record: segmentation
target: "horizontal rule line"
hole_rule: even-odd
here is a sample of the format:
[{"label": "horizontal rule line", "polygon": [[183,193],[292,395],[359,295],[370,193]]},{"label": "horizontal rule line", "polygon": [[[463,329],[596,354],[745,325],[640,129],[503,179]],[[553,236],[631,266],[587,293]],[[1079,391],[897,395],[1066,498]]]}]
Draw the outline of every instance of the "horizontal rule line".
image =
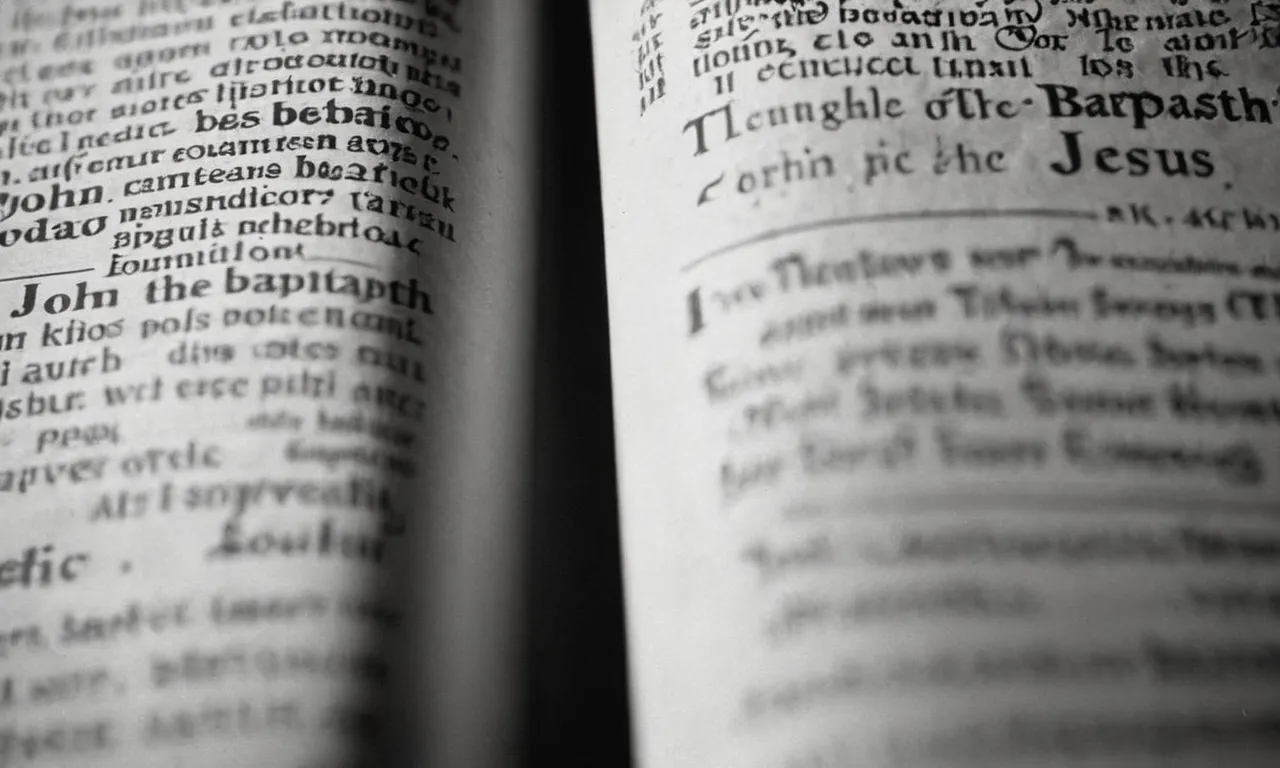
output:
[{"label": "horizontal rule line", "polygon": [[306,256],[305,260],[311,262],[322,262],[339,263],[371,269],[378,269],[375,266],[358,260],[329,256]]},{"label": "horizontal rule line", "polygon": [[1019,209],[969,209],[908,211],[857,215],[829,218],[765,231],[748,238],[731,243],[711,251],[683,266],[680,272],[688,272],[715,258],[751,245],[776,239],[790,235],[844,226],[883,223],[897,223],[930,220],[958,220],[1032,218],[1081,220],[1094,221],[1099,218],[1097,212],[1063,209],[1039,208]]},{"label": "horizontal rule line", "polygon": [[93,267],[81,269],[52,272],[19,276],[0,278],[0,283],[35,279],[48,277],[68,275],[94,271]]}]

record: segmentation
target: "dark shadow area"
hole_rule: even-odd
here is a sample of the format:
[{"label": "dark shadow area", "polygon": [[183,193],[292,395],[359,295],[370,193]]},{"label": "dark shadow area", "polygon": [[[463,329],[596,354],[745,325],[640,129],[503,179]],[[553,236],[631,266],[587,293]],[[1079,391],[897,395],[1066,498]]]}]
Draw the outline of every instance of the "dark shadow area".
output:
[{"label": "dark shadow area", "polygon": [[[522,256],[537,261],[532,285],[522,281],[519,288],[535,293],[532,336],[533,425],[519,457],[528,463],[530,486],[518,489],[520,522],[514,531],[473,528],[461,535],[456,527],[483,515],[481,506],[458,506],[485,495],[449,473],[475,471],[461,451],[428,453],[419,487],[409,498],[424,499],[409,523],[412,555],[367,588],[413,617],[385,643],[395,671],[379,703],[387,724],[367,753],[370,766],[507,765],[517,768],[628,768],[632,765],[603,239],[588,0],[546,0],[538,5],[541,59],[536,77],[539,141],[533,200],[538,235]],[[434,394],[422,444],[456,446],[448,413],[465,405],[473,392],[454,385]],[[514,725],[500,715],[513,703],[485,693],[521,689],[524,708]],[[448,354],[443,346],[427,361],[433,370],[463,370],[464,353]],[[520,615],[513,632],[495,619],[496,602],[509,595]],[[503,572],[504,542],[513,542],[525,559],[517,573]],[[468,635],[450,631],[465,616],[469,626],[499,629]],[[438,330],[446,339],[460,338],[466,319]],[[480,747],[451,753],[440,744],[476,746]],[[474,360],[465,370],[488,372],[502,367],[485,368]],[[514,595],[498,587],[520,579]],[[475,340],[490,329],[471,327]],[[485,390],[491,379],[470,384]],[[511,748],[523,759],[505,759]],[[465,495],[442,492],[467,487]],[[491,722],[503,730],[484,733]],[[472,544],[493,541],[492,549]]]},{"label": "dark shadow area", "polygon": [[528,766],[627,768],[631,761],[621,570],[615,471],[603,238],[588,9],[585,0],[561,0],[543,5],[542,144],[534,448],[534,502],[530,519],[528,692]]}]

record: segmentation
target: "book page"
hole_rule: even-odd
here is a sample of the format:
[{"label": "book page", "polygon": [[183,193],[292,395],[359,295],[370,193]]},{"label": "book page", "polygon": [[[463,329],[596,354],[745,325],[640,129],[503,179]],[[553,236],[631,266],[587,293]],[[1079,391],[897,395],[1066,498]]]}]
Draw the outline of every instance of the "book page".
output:
[{"label": "book page", "polygon": [[532,258],[533,64],[531,9],[482,0],[16,0],[0,6],[0,528],[0,767],[277,765],[314,768],[393,763],[372,752],[392,733],[413,736],[392,748],[396,763],[450,766],[505,765],[519,731],[519,586]]},{"label": "book page", "polygon": [[647,768],[765,768],[1274,765],[1277,758],[1280,525],[1279,285],[1280,4],[1242,0],[1085,2],[1038,0],[602,0],[593,4],[630,646],[639,759]]}]

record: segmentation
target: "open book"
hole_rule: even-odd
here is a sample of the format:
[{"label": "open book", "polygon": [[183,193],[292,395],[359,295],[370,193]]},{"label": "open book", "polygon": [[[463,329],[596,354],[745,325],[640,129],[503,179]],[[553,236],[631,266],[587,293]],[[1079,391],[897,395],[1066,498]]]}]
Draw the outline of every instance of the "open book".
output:
[{"label": "open book", "polygon": [[[1280,757],[1280,97],[1280,4],[1266,0],[601,0],[585,5],[497,0],[3,0],[0,24],[0,766],[517,766],[527,754],[528,669],[547,663],[559,643],[528,579],[555,572],[557,552],[614,545],[585,538],[612,505],[565,505],[536,491],[549,473],[610,489],[615,469],[572,447],[593,408],[564,408],[551,443],[537,439],[537,404],[573,392],[574,336],[547,332],[548,306],[594,303],[567,287],[597,203],[552,192],[601,186],[618,497],[635,762],[648,768],[765,768],[1276,765]],[[595,81],[549,65],[564,44],[592,53]],[[607,678],[623,670],[562,657],[551,667],[562,677]],[[565,137],[599,136],[599,161],[565,152]],[[588,742],[569,717],[562,736]]]}]

